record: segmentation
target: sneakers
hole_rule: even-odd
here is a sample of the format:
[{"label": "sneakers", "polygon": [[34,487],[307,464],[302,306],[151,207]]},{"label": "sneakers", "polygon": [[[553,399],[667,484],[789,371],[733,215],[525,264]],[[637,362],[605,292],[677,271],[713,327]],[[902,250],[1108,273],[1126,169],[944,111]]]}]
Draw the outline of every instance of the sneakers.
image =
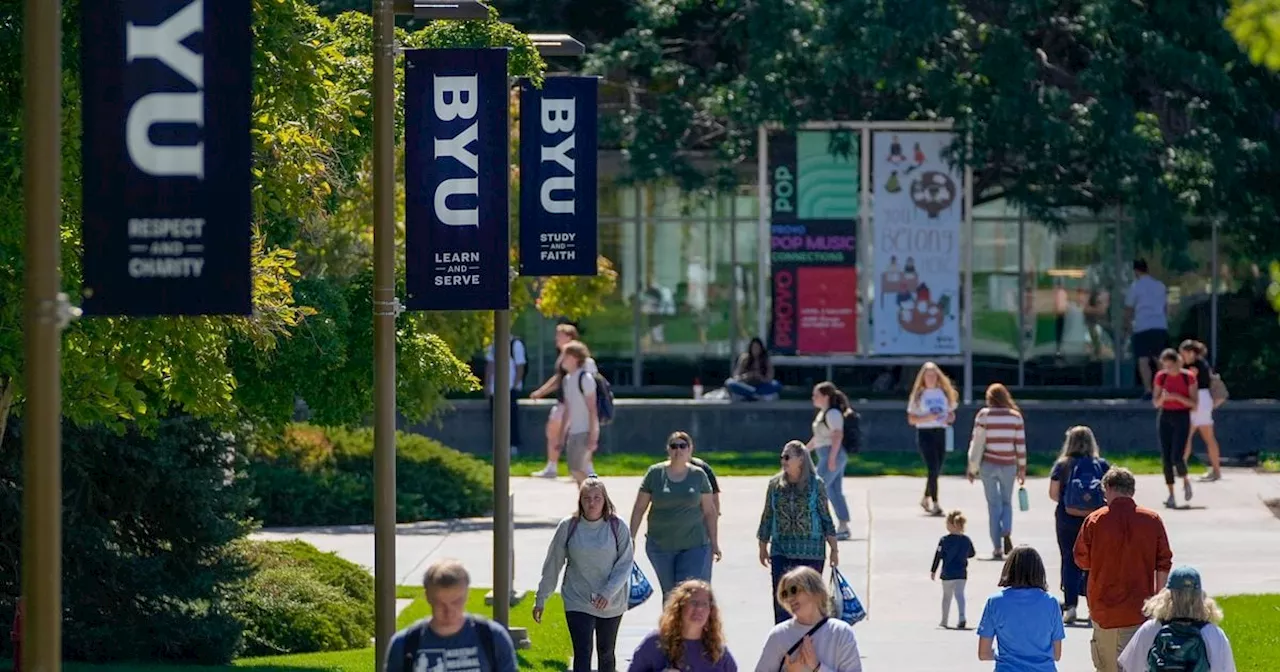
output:
[{"label": "sneakers", "polygon": [[1006,554],[1011,553],[1014,548],[1010,533],[1003,535],[1003,553]]},{"label": "sneakers", "polygon": [[999,548],[993,552],[992,557],[992,561],[1004,561],[1004,553]]},{"label": "sneakers", "polygon": [[959,620],[957,625],[957,629],[961,630],[965,630],[967,625],[966,620],[963,619]]},{"label": "sneakers", "polygon": [[543,469],[532,473],[531,476],[535,477],[548,478],[552,479],[557,478],[557,465],[547,464]]},{"label": "sneakers", "polygon": [[1066,609],[1063,613],[1063,620],[1064,624],[1073,624],[1077,619],[1077,611],[1075,607],[1071,607]]},{"label": "sneakers", "polygon": [[939,624],[940,627],[944,629],[948,629],[948,625],[946,620],[944,618]]},{"label": "sneakers", "polygon": [[1215,482],[1221,480],[1221,474],[1217,472],[1211,472],[1213,471],[1204,473],[1198,480],[1201,482]]},{"label": "sneakers", "polygon": [[1176,509],[1177,505],[1175,497],[1171,494],[1168,498],[1164,503],[1164,507],[1172,509]]},{"label": "sneakers", "polygon": [[943,509],[934,501],[931,511],[930,509],[930,514],[935,517],[940,517],[944,515]]},{"label": "sneakers", "polygon": [[930,513],[932,510],[931,501],[928,496],[923,496],[920,502],[921,507],[926,513]]},{"label": "sneakers", "polygon": [[1193,495],[1193,491],[1192,486],[1189,480],[1184,481],[1184,498],[1187,502],[1191,501]]},{"label": "sneakers", "polygon": [[845,528],[846,529],[841,529],[836,532],[836,537],[837,541],[848,541],[851,537],[851,533],[849,529]]}]

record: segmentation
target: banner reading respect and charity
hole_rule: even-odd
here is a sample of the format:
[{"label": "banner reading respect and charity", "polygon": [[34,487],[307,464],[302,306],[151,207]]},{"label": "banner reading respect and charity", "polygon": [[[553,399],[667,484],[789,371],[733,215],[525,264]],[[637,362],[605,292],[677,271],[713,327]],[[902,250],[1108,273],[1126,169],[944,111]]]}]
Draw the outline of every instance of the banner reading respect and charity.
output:
[{"label": "banner reading respect and charity", "polygon": [[519,255],[521,276],[591,276],[597,274],[597,143],[597,105],[599,77],[546,77],[541,89],[526,77],[520,81],[520,222]]},{"label": "banner reading respect and charity", "polygon": [[507,49],[421,49],[406,51],[405,99],[406,187],[406,306],[413,310],[501,310],[510,308],[510,263],[508,245],[508,155],[509,151]]},{"label": "banner reading respect and charity", "polygon": [[251,247],[251,135],[252,64],[251,3],[247,0],[169,0],[161,3],[135,0],[85,0],[80,4],[82,120],[84,313],[128,316],[249,314],[252,310]]},{"label": "banner reading respect and charity", "polygon": [[848,131],[803,131],[796,133],[773,133],[769,139],[767,164],[771,202],[771,254],[772,315],[769,342],[770,350],[780,354],[816,354],[849,353],[857,351],[857,224],[860,192],[859,169],[860,153],[858,136]]},{"label": "banner reading respect and charity", "polygon": [[943,159],[942,152],[953,143],[954,134],[943,132],[906,132],[887,131],[873,133],[872,154],[875,297],[872,306],[876,355],[943,355],[960,353],[961,233],[964,185],[962,175]]}]

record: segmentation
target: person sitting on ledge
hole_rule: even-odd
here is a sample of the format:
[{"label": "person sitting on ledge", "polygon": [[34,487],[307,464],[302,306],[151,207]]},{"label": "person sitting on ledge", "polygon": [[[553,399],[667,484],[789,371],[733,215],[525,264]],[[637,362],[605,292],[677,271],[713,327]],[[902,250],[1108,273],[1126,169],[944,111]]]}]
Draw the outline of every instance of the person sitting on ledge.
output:
[{"label": "person sitting on ledge", "polygon": [[762,340],[758,337],[751,340],[747,350],[739,357],[733,376],[725,382],[725,387],[730,393],[732,399],[746,401],[771,400],[777,399],[782,386],[774,378],[774,371],[766,348]]}]

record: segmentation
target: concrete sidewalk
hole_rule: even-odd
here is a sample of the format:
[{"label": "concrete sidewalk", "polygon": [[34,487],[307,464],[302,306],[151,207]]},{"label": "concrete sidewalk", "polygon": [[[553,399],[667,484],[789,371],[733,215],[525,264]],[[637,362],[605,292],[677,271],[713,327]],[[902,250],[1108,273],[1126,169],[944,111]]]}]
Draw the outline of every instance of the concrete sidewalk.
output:
[{"label": "concrete sidewalk", "polygon": [[[937,539],[946,532],[941,519],[926,516],[917,505],[924,482],[920,478],[845,479],[853,519],[853,540],[841,544],[841,567],[867,605],[871,617],[856,627],[867,670],[922,671],[989,670],[991,666],[977,661],[975,632],[986,597],[997,589],[1000,564],[980,559],[990,552],[982,485],[950,477],[941,484],[941,500],[948,509],[961,508],[969,519],[968,532],[980,554],[971,565],[967,592],[969,632],[939,629],[941,587],[928,579],[928,568]],[[1164,486],[1159,477],[1140,477],[1137,500],[1159,511],[1168,527],[1176,563],[1200,567],[1208,590],[1216,594],[1280,592],[1280,522],[1261,503],[1260,494],[1280,490],[1280,477],[1229,469],[1223,481],[1198,487],[1191,510],[1163,510]],[[721,546],[725,557],[714,569],[713,581],[728,640],[740,668],[753,669],[764,637],[772,626],[769,571],[758,563],[755,537],[767,480],[762,477],[722,478]],[[468,565],[476,585],[492,585],[492,526],[488,519],[402,525],[397,542],[397,581],[401,584],[418,584],[427,565],[437,558],[456,557]],[[575,509],[575,493],[571,481],[513,478],[517,514],[515,586],[522,591],[536,589],[542,561],[558,520]],[[1030,511],[1015,513],[1014,541],[1035,546],[1045,559],[1052,589],[1056,588],[1059,560],[1046,479],[1029,481]],[[269,530],[254,536],[263,539],[300,538],[370,568],[373,564],[372,530],[366,526],[325,529]],[[641,638],[656,626],[661,606],[653,599],[625,616],[618,644],[619,659],[626,662]],[[1089,670],[1088,628],[1070,628],[1060,670]],[[628,519],[640,478],[611,478],[606,481],[621,516]],[[636,558],[652,579],[653,573],[641,549]]]}]

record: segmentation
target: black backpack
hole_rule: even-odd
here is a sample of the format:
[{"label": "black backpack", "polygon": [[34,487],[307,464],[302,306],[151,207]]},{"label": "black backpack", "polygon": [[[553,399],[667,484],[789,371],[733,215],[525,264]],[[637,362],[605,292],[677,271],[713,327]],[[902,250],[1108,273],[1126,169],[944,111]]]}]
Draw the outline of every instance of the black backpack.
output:
[{"label": "black backpack", "polygon": [[1210,672],[1210,666],[1205,644],[1200,632],[1206,623],[1187,619],[1175,619],[1162,624],[1147,655],[1147,672]]},{"label": "black backpack", "polygon": [[[859,453],[863,445],[860,421],[860,415],[852,407],[845,409],[843,416],[844,426],[842,436],[841,447],[851,454]],[[822,415],[822,423],[827,426],[826,411]]]},{"label": "black backpack", "polygon": [[[488,661],[491,668],[496,665],[496,649],[493,632],[488,620],[480,616],[468,615],[467,622],[475,628],[478,637],[480,653]],[[416,624],[407,631],[404,643],[404,672],[414,672],[417,655],[419,651],[424,630],[428,627],[425,620]]]}]

